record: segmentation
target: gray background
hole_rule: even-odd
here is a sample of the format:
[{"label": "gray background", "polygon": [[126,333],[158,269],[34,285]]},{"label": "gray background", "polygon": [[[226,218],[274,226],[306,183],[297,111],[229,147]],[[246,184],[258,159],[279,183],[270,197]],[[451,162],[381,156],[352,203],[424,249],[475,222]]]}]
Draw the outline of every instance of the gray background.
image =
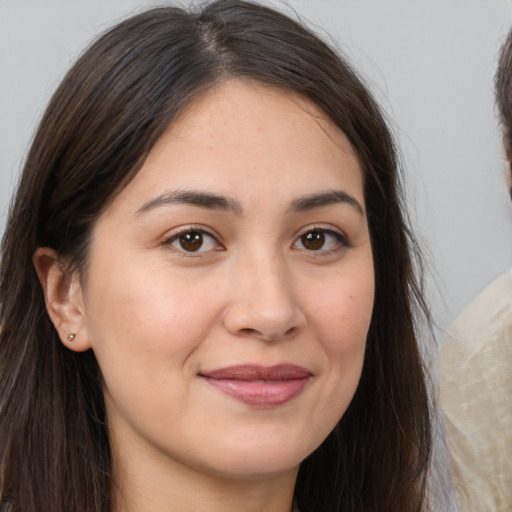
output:
[{"label": "gray background", "polygon": [[[492,81],[498,49],[512,21],[512,3],[507,0],[290,0],[279,5],[290,11],[286,3],[307,19],[322,33],[327,32],[360,71],[385,109],[401,146],[407,177],[407,196],[413,222],[427,253],[430,265],[429,288],[435,317],[440,327],[445,328],[482,288],[512,264],[512,211],[506,190],[500,136],[493,103]],[[83,1],[0,0],[0,234],[4,228],[9,199],[33,131],[45,105],[62,76],[87,43],[114,22],[155,3],[131,0]]]}]

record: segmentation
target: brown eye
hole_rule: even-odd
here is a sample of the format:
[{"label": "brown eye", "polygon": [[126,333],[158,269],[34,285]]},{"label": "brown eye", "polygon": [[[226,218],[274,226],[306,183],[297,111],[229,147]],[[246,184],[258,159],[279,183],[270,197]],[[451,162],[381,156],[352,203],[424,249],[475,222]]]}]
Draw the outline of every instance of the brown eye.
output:
[{"label": "brown eye", "polygon": [[187,255],[192,256],[194,253],[198,256],[204,253],[208,253],[214,251],[220,251],[224,250],[223,246],[217,240],[213,235],[201,229],[191,227],[190,229],[186,229],[181,232],[174,235],[163,241],[161,245],[169,246],[176,252],[181,253],[182,256]]},{"label": "brown eye", "polygon": [[343,234],[331,229],[318,228],[314,228],[305,232],[296,240],[292,246],[295,249],[311,252],[317,251],[320,255],[327,255],[339,250],[351,247],[349,240]]},{"label": "brown eye", "polygon": [[209,251],[222,250],[222,246],[217,241],[214,237],[205,231],[198,229],[190,229],[177,234],[164,241],[163,244],[171,247],[175,250],[182,253],[201,253]]},{"label": "brown eye", "polygon": [[322,249],[325,245],[326,239],[325,233],[321,231],[311,231],[301,236],[301,240],[303,247],[308,250],[315,251]]},{"label": "brown eye", "polygon": [[203,233],[196,231],[191,231],[186,233],[182,234],[177,237],[177,241],[182,249],[188,252],[195,252],[199,250],[203,245]]}]

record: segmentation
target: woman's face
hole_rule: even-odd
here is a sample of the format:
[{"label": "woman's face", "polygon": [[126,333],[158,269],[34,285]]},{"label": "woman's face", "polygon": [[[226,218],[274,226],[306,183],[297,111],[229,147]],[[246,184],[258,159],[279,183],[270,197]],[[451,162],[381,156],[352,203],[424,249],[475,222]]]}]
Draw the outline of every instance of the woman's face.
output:
[{"label": "woman's face", "polygon": [[93,350],[101,367],[109,430],[119,452],[128,459],[150,460],[211,474],[245,477],[291,471],[324,440],[348,407],[359,380],[374,297],[373,262],[363,194],[363,179],[359,162],[346,137],[312,103],[294,94],[251,82],[232,80],[204,93],[164,134],[150,153],[142,169],[97,221],[93,232],[81,304],[84,322],[76,337]]}]

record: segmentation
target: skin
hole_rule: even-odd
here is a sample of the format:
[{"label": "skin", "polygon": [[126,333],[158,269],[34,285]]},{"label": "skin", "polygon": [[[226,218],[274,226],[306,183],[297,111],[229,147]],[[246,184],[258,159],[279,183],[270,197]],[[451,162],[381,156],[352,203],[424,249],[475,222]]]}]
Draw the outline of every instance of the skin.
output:
[{"label": "skin", "polygon": [[[374,296],[373,262],[363,194],[363,177],[357,157],[344,134],[314,105],[293,93],[246,81],[230,80],[202,94],[159,140],[140,171],[94,225],[86,276],[63,280],[57,255],[47,248],[40,248],[33,257],[48,303],[48,310],[64,344],[76,351],[92,348],[101,368],[114,463],[116,510],[134,512],[153,511],[245,511],[290,512],[299,463],[319,446],[341,417],[351,401],[360,376]],[[203,372],[248,363],[268,366],[287,362],[312,372],[300,394],[280,405],[263,407],[248,405],[216,389],[201,376]],[[192,252],[178,233],[203,234],[198,250]],[[227,197],[225,203],[198,204],[197,193]],[[316,206],[303,198],[319,195]],[[67,341],[70,331],[77,334],[72,342]]]}]

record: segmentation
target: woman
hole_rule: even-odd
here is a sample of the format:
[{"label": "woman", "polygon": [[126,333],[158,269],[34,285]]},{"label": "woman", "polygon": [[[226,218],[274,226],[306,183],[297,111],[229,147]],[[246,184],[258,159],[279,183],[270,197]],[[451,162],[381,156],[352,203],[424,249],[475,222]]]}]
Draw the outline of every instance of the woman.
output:
[{"label": "woman", "polygon": [[376,103],[348,65],[306,28],[271,9],[235,0],[216,1],[193,13],[170,7],[150,10],[123,22],[106,33],[75,64],[51,100],[30,150],[3,240],[0,294],[2,309],[1,360],[1,502],[4,510],[35,511],[254,510],[299,511],[426,511],[425,484],[430,452],[430,412],[424,373],[415,333],[414,309],[426,309],[410,262],[414,245],[401,212],[398,165],[392,139]]}]

